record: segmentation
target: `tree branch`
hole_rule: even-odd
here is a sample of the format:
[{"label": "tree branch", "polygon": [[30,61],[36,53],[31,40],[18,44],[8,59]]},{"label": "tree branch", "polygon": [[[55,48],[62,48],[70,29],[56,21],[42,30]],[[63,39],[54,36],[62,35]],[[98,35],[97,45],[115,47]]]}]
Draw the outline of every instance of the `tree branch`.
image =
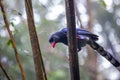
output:
[{"label": "tree branch", "polygon": [[75,11],[78,21],[76,21],[80,23],[80,28],[84,28],[82,24],[82,22],[80,18],[81,13],[79,11],[77,6],[77,2],[78,1],[74,0]]},{"label": "tree branch", "polygon": [[[92,49],[89,47],[87,47],[88,53],[92,53],[87,55],[89,56],[88,57],[86,62],[86,66],[90,67],[87,69],[90,70],[88,71],[93,70],[92,72],[94,73],[91,74],[94,74],[94,76],[91,76],[91,79],[96,80],[98,80],[98,77],[97,77],[99,73],[98,74],[97,66],[98,68],[97,61],[97,56],[99,55],[95,54],[96,52]],[[94,21],[93,23],[94,19],[92,9],[92,7],[91,0],[86,0],[86,3],[87,13],[89,17],[89,20],[87,26],[89,27],[87,28],[90,32],[91,30],[92,32],[93,26]],[[90,73],[92,73],[90,72],[88,72]]]},{"label": "tree branch", "polygon": [[68,38],[69,52],[69,58],[70,62],[69,60],[70,68],[71,76],[71,80],[80,80],[79,69],[78,56],[77,52],[77,48],[76,41],[77,43],[76,38],[76,26],[75,19],[75,15],[74,11],[75,13],[74,8],[74,0],[65,0],[66,8],[67,23],[68,34]]},{"label": "tree branch", "polygon": [[6,14],[3,3],[2,4],[2,0],[0,0],[0,4],[1,10],[5,24],[6,27],[9,34],[12,45],[15,52],[16,59],[18,63],[19,67],[20,68],[23,80],[26,80],[26,77],[25,72],[23,68],[21,60],[19,54],[17,50],[15,41],[11,31],[10,32],[9,25],[9,20],[8,22]]},{"label": "tree branch", "polygon": [[42,57],[40,48],[38,40],[37,33],[35,28],[34,19],[33,13],[32,2],[31,0],[25,0],[25,4],[27,17],[28,25],[29,33],[31,42],[32,48],[34,59],[34,61],[36,73],[37,80],[47,80],[47,78],[44,66]]},{"label": "tree branch", "polygon": [[9,76],[2,64],[0,61],[0,66],[3,72],[8,80],[12,80]]}]

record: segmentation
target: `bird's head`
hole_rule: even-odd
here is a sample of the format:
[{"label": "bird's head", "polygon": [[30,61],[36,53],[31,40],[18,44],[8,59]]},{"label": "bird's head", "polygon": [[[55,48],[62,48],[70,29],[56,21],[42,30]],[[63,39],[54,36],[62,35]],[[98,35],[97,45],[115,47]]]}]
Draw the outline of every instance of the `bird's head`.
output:
[{"label": "bird's head", "polygon": [[58,43],[62,43],[66,44],[67,43],[67,39],[66,35],[62,32],[57,32],[53,34],[52,34],[50,38],[49,37],[49,41],[52,47],[54,48],[57,42]]},{"label": "bird's head", "polygon": [[52,34],[49,40],[50,43],[53,48],[55,47],[56,43],[58,43],[60,39],[59,34],[58,36],[59,32],[55,32],[57,33]]}]

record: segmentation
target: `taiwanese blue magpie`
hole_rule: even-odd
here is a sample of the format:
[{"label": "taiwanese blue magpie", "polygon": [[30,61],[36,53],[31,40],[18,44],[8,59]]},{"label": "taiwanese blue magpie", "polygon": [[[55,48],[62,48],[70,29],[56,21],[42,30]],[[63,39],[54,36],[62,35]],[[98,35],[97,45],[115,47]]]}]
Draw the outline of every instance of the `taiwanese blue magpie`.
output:
[{"label": "taiwanese blue magpie", "polygon": [[[83,29],[77,28],[76,31],[77,47],[78,52],[79,51],[82,49],[80,48],[86,46],[87,43],[92,48],[102,55],[104,57],[112,64],[120,71],[120,64],[109,52],[104,50],[104,48],[97,43],[95,42],[98,40],[98,36],[88,31]],[[55,47],[56,43],[62,43],[66,45],[68,45],[67,34],[67,28],[64,28],[59,31],[54,33],[54,35],[53,33],[49,39],[49,41],[53,48]]]}]

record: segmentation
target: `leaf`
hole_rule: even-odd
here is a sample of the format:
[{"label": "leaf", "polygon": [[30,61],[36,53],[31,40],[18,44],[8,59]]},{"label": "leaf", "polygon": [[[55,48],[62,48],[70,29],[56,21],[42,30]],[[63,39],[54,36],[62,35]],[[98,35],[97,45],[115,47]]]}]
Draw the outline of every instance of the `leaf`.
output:
[{"label": "leaf", "polygon": [[17,32],[18,34],[18,29],[17,28],[13,28],[15,29],[14,32],[14,36]]},{"label": "leaf", "polygon": [[99,0],[99,1],[104,8],[106,8],[107,5],[106,4],[104,0]]},{"label": "leaf", "polygon": [[15,27],[14,23],[12,22],[9,23],[14,27]]},{"label": "leaf", "polygon": [[18,15],[21,16],[22,16],[22,13],[18,12]]},{"label": "leaf", "polygon": [[11,39],[10,38],[7,42],[7,44],[9,47],[12,43]]}]

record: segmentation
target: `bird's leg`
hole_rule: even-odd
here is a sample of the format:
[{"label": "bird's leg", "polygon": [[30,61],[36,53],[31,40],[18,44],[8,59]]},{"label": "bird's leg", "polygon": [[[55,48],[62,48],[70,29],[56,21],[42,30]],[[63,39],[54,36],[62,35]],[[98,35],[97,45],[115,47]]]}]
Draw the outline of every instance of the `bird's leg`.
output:
[{"label": "bird's leg", "polygon": [[80,36],[77,35],[76,38],[79,39],[80,39]]},{"label": "bird's leg", "polygon": [[77,38],[77,51],[78,53],[81,49],[80,42],[80,36],[75,37]]},{"label": "bird's leg", "polygon": [[78,53],[81,49],[79,46],[77,49],[77,51]]}]

